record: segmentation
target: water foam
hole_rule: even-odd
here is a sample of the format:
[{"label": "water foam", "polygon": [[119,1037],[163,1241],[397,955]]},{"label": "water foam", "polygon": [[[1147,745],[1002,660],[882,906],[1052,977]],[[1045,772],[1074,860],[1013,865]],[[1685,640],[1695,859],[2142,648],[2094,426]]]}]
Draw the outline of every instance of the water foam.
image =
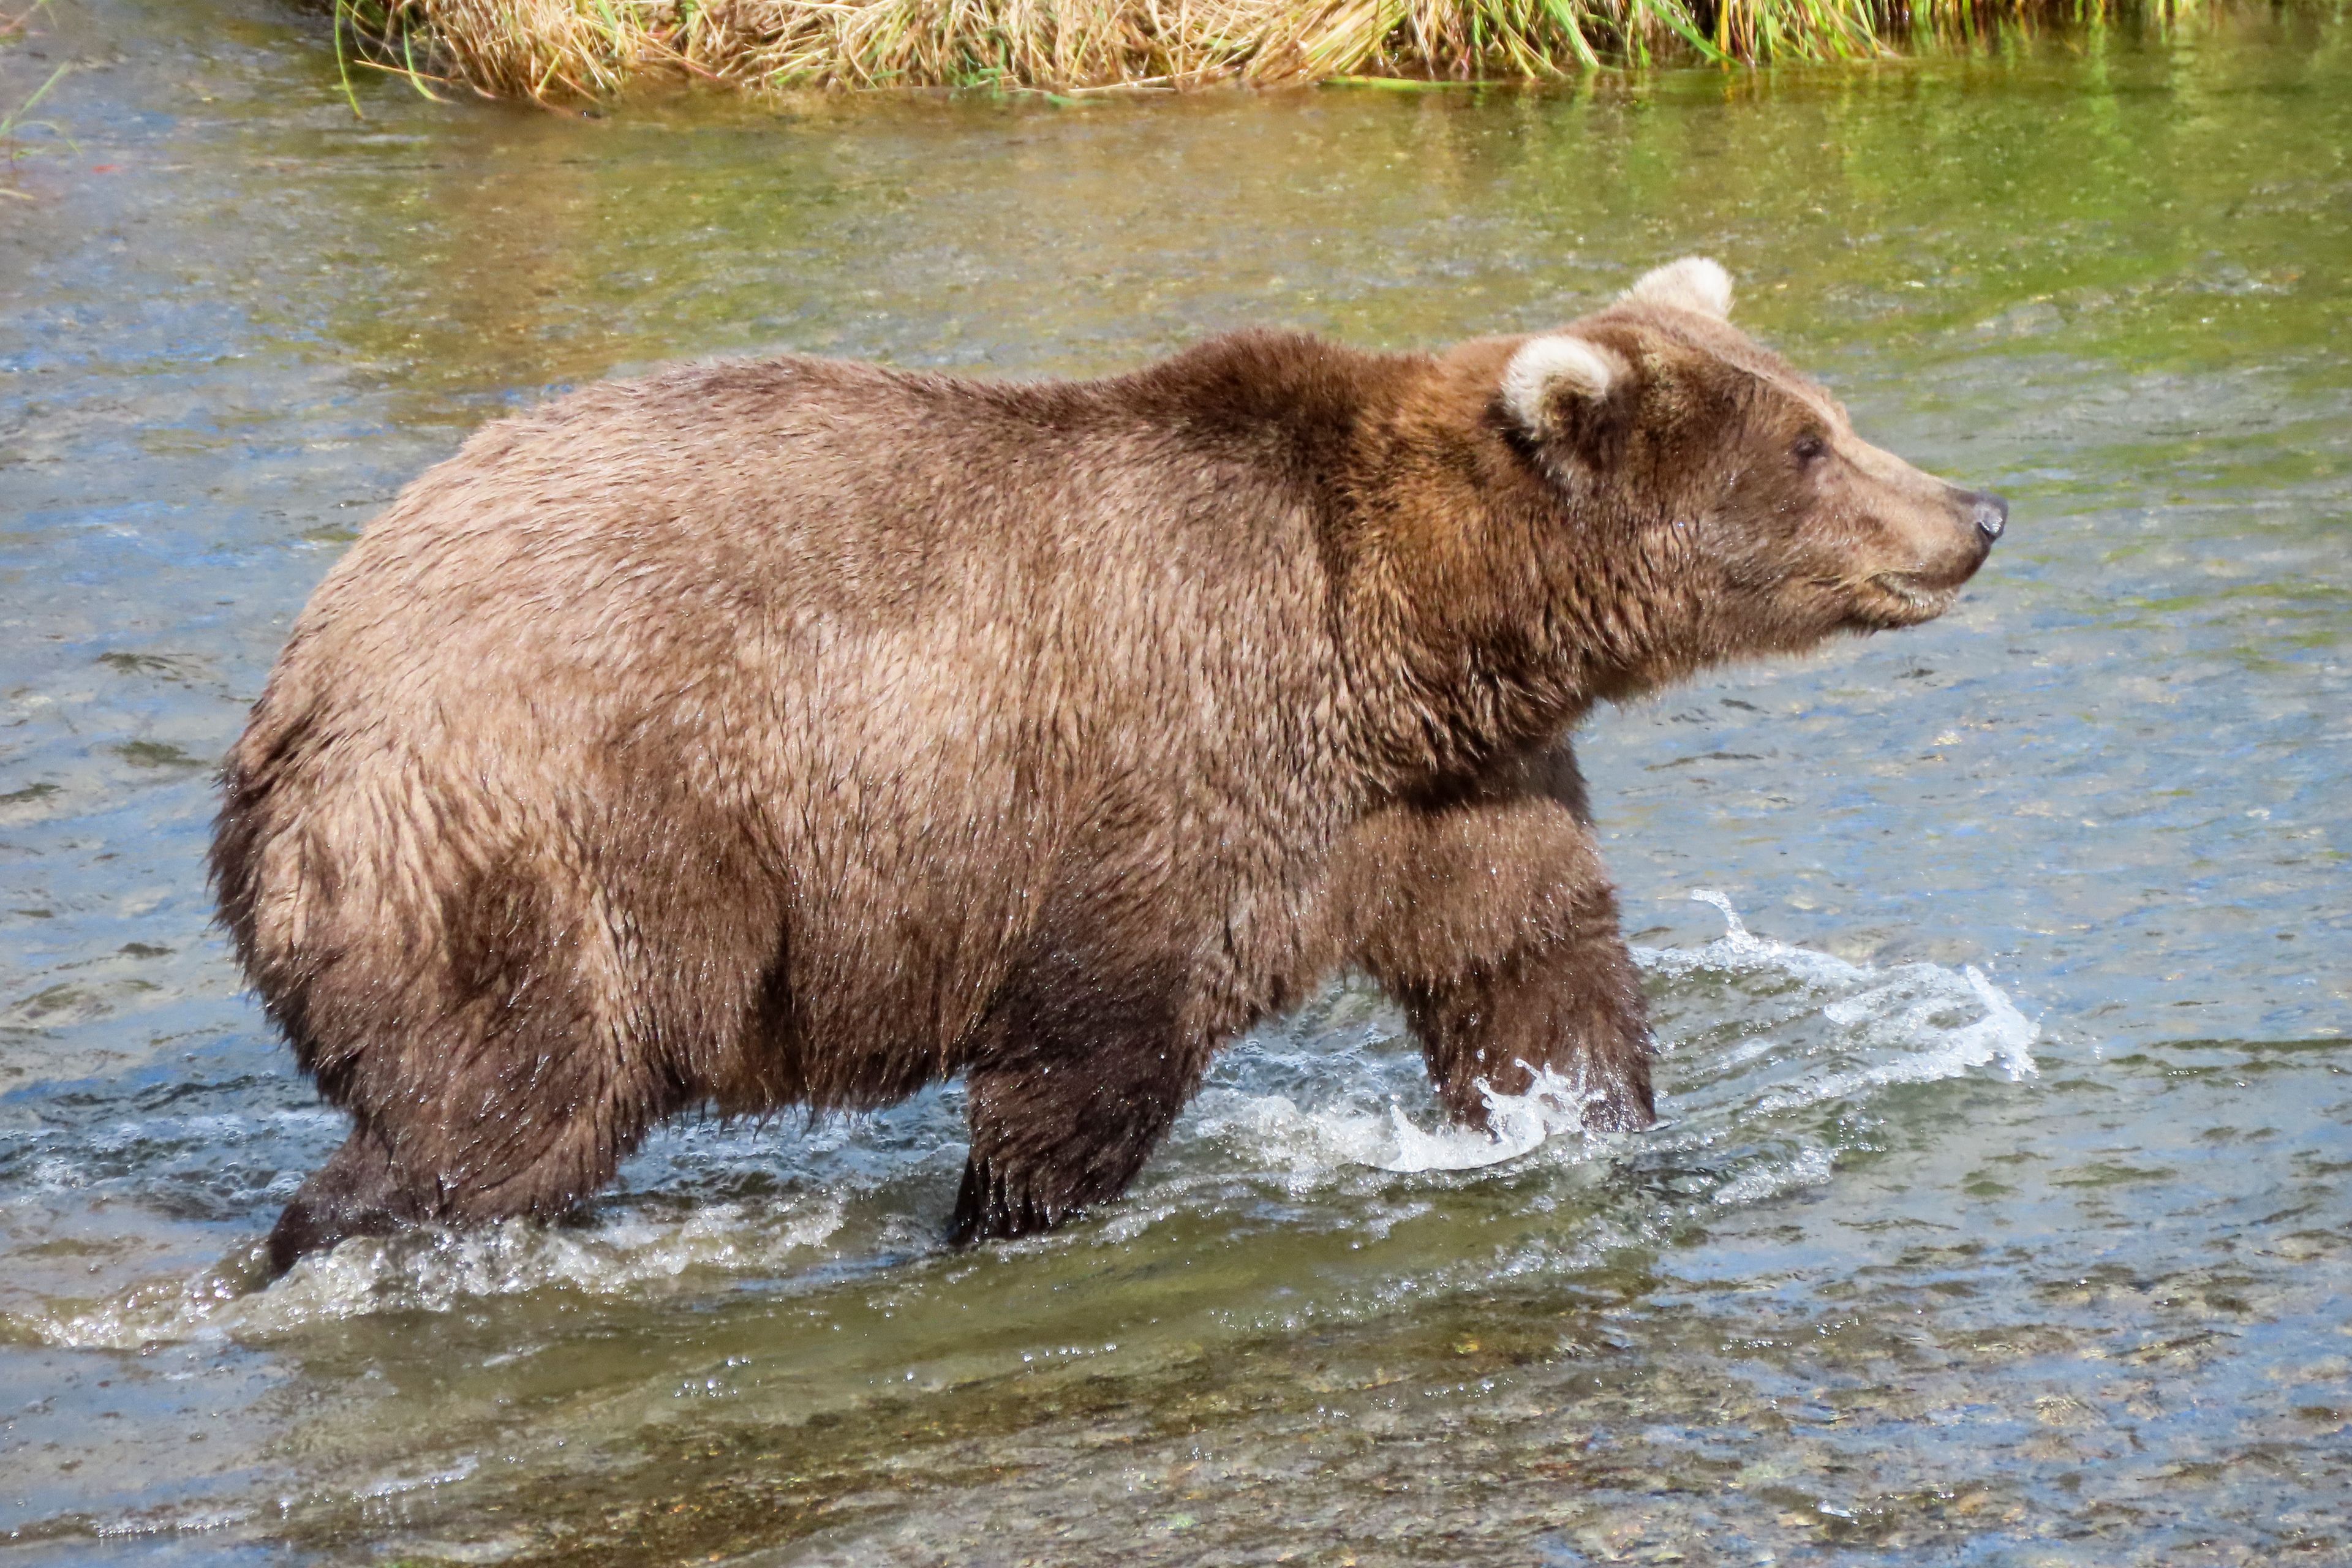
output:
[{"label": "water foam", "polygon": [[1754,1100],[1759,1114],[1854,1098],[1880,1087],[1945,1079],[1995,1065],[2013,1082],[2038,1073],[2031,1049],[2041,1029],[1973,964],[1956,971],[1923,961],[1882,970],[1756,935],[1747,929],[1727,896],[1714,889],[1694,889],[1691,899],[1716,907],[1727,923],[1726,934],[1693,950],[1636,950],[1636,960],[1652,973],[1677,979],[1709,973],[1731,978],[1764,977],[1789,984],[1796,1005],[1780,1004],[1780,1017],[1739,1043],[1721,1065],[1743,1067],[1765,1059],[1809,1064],[1796,1081],[1774,1087]]},{"label": "water foam", "polygon": [[1504,1163],[1531,1152],[1557,1135],[1584,1131],[1584,1113],[1594,1097],[1572,1079],[1548,1069],[1538,1069],[1528,1090],[1513,1096],[1482,1086],[1491,1131],[1416,1121],[1393,1100],[1380,1111],[1347,1107],[1302,1108],[1287,1095],[1254,1096],[1233,1089],[1203,1095],[1199,1130],[1257,1157],[1310,1177],[1345,1164],[1399,1173],[1469,1171]]},{"label": "water foam", "polygon": [[714,1203],[669,1224],[634,1217],[578,1228],[511,1221],[466,1234],[427,1228],[391,1237],[352,1241],[306,1259],[268,1290],[254,1289],[262,1274],[261,1248],[254,1247],[189,1279],[141,1286],[89,1310],[15,1321],[42,1341],[70,1347],[131,1349],[152,1342],[279,1333],[316,1321],[386,1311],[445,1312],[468,1300],[546,1289],[569,1289],[597,1296],[641,1295],[665,1287],[680,1288],[695,1274],[775,1273],[806,1265],[811,1252],[842,1228],[845,1201],[829,1196],[797,1205]]}]

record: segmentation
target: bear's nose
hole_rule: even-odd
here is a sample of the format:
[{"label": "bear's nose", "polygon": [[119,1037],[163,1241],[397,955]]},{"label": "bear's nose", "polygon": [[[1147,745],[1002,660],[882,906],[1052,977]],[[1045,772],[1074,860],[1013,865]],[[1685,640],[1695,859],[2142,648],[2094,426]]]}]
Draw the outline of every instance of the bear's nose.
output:
[{"label": "bear's nose", "polygon": [[1972,509],[1972,520],[1976,528],[1988,542],[1997,541],[2004,532],[2010,510],[2004,498],[1987,492],[1979,492],[1975,499]]}]

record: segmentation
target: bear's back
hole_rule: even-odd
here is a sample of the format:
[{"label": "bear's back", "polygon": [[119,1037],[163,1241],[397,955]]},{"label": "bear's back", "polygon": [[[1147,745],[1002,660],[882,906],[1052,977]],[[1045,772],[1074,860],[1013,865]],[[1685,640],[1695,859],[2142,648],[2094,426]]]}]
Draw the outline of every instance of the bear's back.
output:
[{"label": "bear's back", "polygon": [[909,661],[969,661],[961,679],[968,701],[1006,683],[1045,696],[1058,684],[1156,686],[1213,673],[1219,629],[1314,615],[1318,562],[1309,510],[1282,476],[1219,437],[1135,408],[1116,383],[1000,385],[827,361],[788,359],[692,366],[586,389],[484,430],[404,491],[330,574],[299,624],[288,656],[341,666],[345,695],[467,691],[478,700],[526,684],[551,701],[573,683],[609,693],[629,684],[681,687],[732,667],[798,685],[787,663],[814,660],[835,690],[865,662],[887,683]]}]

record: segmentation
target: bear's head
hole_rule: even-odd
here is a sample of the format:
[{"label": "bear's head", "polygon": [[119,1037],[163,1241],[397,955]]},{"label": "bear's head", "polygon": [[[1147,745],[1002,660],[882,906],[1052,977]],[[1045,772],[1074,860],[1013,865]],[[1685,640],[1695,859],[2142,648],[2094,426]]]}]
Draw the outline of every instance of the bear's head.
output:
[{"label": "bear's head", "polygon": [[1857,437],[1836,398],[1730,324],[1731,280],[1715,261],[1692,257],[1648,273],[1610,306],[1558,331],[1510,343],[1487,412],[1549,492],[1571,584],[1593,584],[1641,647],[1640,668],[1622,670],[1623,684],[1642,688],[1718,659],[1807,647],[1840,631],[1875,631],[1932,620],[1951,605],[2007,525],[2003,500],[1933,478]]}]

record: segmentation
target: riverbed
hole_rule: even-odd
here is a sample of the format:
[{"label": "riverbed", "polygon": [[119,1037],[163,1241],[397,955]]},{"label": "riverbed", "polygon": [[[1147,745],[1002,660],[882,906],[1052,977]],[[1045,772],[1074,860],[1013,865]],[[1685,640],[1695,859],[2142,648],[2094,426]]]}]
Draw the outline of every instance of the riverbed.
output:
[{"label": "riverbed", "polygon": [[[29,1563],[292,1563],[2160,1564],[2352,1563],[2352,28],[2304,13],[2036,38],[1842,68],[1666,71],[1532,89],[1322,90],[1058,104],[1039,98],[648,96],[590,117],[425,95],[364,70],[348,101],[317,18],[257,0],[89,0],[0,55],[0,113],[73,61],[0,166],[0,1557]],[[681,357],[796,350],[1007,376],[1102,374],[1253,322],[1399,348],[1554,325],[1685,252],[1731,268],[1741,323],[1826,379],[1872,440],[2012,504],[2011,531],[1951,615],[1927,627],[1726,672],[1591,721],[1580,750],[1657,1018],[1662,1126],[1642,1136],[1586,1137],[1568,1105],[1516,1103],[1496,1142],[1444,1127],[1399,1015],[1353,980],[1236,1046],[1128,1200],[1050,1237],[953,1254],[940,1240],[964,1154],[953,1087],[867,1119],[673,1126],[572,1222],[351,1243],[257,1293],[253,1247],[299,1179],[341,1139],[238,984],[202,882],[214,768],[310,589],[378,508],[480,422],[581,383]]]}]

